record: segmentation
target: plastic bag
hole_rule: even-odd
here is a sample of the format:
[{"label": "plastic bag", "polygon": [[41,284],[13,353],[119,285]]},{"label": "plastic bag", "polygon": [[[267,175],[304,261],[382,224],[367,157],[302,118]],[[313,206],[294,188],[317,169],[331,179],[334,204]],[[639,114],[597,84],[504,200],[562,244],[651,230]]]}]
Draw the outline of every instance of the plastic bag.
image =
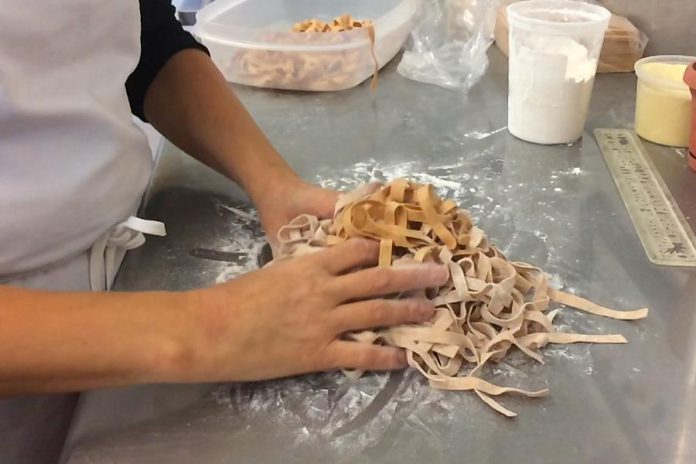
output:
[{"label": "plastic bag", "polygon": [[410,49],[405,51],[397,70],[400,74],[410,79],[466,92],[478,82],[488,67],[487,50],[493,41],[496,11],[499,0],[421,0],[420,21],[416,25],[411,35],[413,44]]}]

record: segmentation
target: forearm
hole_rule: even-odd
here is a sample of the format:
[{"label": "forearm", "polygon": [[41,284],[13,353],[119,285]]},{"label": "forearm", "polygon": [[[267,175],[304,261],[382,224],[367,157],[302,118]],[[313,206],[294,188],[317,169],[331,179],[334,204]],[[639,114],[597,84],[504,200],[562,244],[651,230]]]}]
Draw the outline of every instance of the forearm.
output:
[{"label": "forearm", "polygon": [[188,309],[187,294],[159,292],[137,293],[62,293],[25,290],[0,286],[0,395],[61,392],[142,383],[174,381],[194,355],[191,345],[192,324]]},{"label": "forearm", "polygon": [[145,99],[145,113],[149,121],[166,137],[186,152],[239,183],[257,204],[272,196],[270,192],[277,184],[285,184],[299,181],[295,173],[276,151],[233,92],[228,84],[207,55],[197,50],[188,49],[180,52],[173,56],[161,70],[150,86]]}]

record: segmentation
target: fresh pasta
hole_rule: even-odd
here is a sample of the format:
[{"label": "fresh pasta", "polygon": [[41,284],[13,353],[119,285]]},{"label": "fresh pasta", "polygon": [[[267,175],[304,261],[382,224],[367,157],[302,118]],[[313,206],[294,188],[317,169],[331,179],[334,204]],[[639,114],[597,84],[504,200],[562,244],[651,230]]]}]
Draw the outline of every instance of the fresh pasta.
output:
[{"label": "fresh pasta", "polygon": [[[486,237],[483,231],[475,226],[467,211],[459,209],[454,200],[441,200],[430,185],[421,185],[398,179],[383,187],[365,186],[343,196],[337,203],[334,218],[322,220],[310,215],[302,215],[280,230],[278,235],[280,246],[277,259],[286,259],[324,249],[354,237],[361,237],[380,241],[379,266],[396,266],[412,262],[437,262],[447,266],[450,274],[449,282],[440,288],[427,290],[426,295],[437,307],[431,322],[345,334],[347,338],[363,343],[381,343],[405,348],[409,365],[422,373],[435,389],[472,391],[488,405],[510,418],[516,415],[493,398],[507,393],[536,397],[547,395],[548,389],[531,391],[494,385],[481,377],[481,368],[488,363],[501,361],[513,346],[537,362],[544,363],[539,349],[550,343],[627,343],[622,335],[564,333],[555,330],[553,320],[559,309],[549,310],[552,301],[595,315],[624,320],[635,320],[647,317],[648,310],[618,311],[600,306],[582,298],[550,287],[547,275],[539,269],[526,263],[509,261]],[[354,377],[361,372],[347,372]]]}]

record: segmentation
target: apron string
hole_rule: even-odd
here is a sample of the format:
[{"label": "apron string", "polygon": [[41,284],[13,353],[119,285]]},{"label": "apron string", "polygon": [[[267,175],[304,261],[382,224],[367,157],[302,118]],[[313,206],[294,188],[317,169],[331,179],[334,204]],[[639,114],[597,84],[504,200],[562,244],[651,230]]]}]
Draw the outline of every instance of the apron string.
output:
[{"label": "apron string", "polygon": [[147,220],[132,216],[125,221],[116,225],[99,238],[91,248],[89,267],[90,286],[92,291],[110,290],[123,257],[126,251],[137,248],[145,243],[145,235],[166,236],[166,229],[162,222]]}]

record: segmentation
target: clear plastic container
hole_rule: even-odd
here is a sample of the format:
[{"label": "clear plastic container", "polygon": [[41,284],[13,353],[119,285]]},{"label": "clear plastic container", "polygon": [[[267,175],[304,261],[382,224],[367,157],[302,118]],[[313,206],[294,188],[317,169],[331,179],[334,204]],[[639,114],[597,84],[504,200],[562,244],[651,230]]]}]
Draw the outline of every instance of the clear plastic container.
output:
[{"label": "clear plastic container", "polygon": [[196,23],[196,13],[214,0],[172,0],[172,5],[176,8],[178,20],[185,26],[190,26]]},{"label": "clear plastic container", "polygon": [[401,48],[411,29],[416,9],[416,0],[217,0],[200,11],[197,16],[196,33],[210,50],[212,58],[228,81],[252,86],[311,91],[332,91],[350,88],[362,82],[373,74],[375,64],[372,57],[369,36],[365,29],[328,33],[306,33],[292,32],[292,26],[299,21],[314,18],[326,21],[346,13],[359,20],[372,20],[376,36],[375,53],[380,67],[389,62]]},{"label": "clear plastic container", "polygon": [[509,27],[509,77],[508,122],[509,131],[518,138],[535,143],[546,144],[573,143],[583,135],[600,51],[611,14],[603,7],[578,1],[560,0],[531,0],[512,4],[507,7]]},{"label": "clear plastic container", "polygon": [[668,55],[650,57],[639,60],[634,67],[638,78],[636,99],[635,130],[639,136],[652,142],[668,146],[685,147],[689,146],[689,139],[691,119],[691,93],[683,78],[687,66],[696,61],[696,57]]}]

